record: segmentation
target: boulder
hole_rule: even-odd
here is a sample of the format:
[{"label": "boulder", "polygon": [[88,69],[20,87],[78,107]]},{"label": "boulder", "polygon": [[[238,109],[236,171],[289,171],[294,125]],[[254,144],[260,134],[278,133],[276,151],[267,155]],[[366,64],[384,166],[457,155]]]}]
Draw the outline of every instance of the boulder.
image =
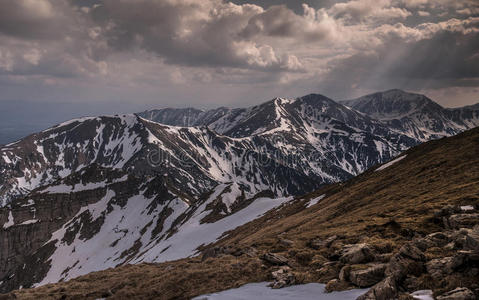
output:
[{"label": "boulder", "polygon": [[393,256],[393,253],[382,253],[384,254],[380,254],[376,255],[376,261],[384,263],[388,263]]},{"label": "boulder", "polygon": [[359,244],[355,244],[345,245],[340,255],[340,260],[342,263],[353,264],[357,264],[370,262],[375,260],[375,254],[371,247],[364,243]]},{"label": "boulder", "polygon": [[279,270],[274,271],[271,273],[274,280],[273,284],[268,285],[274,289],[277,289],[293,285],[296,283],[296,279],[294,274],[291,272],[291,268],[286,266],[282,266]]},{"label": "boulder", "polygon": [[456,229],[465,227],[469,228],[479,224],[479,213],[474,213],[466,214],[468,213],[464,213],[462,214],[457,214],[451,215],[448,219],[447,224],[449,228],[453,228]]},{"label": "boulder", "polygon": [[216,247],[212,248],[209,248],[204,251],[202,255],[201,261],[204,261],[208,259],[209,258],[214,258],[218,257],[221,253],[220,248]]},{"label": "boulder", "polygon": [[446,245],[450,242],[450,236],[445,233],[441,232],[436,232],[426,236],[424,240],[427,245],[427,248],[436,247],[442,247]]},{"label": "boulder", "polygon": [[244,254],[245,254],[250,257],[256,257],[258,256],[258,252],[255,248],[249,247],[243,250]]},{"label": "boulder", "polygon": [[347,289],[351,287],[350,286],[347,282],[338,280],[339,279],[333,279],[329,281],[328,282],[325,287],[325,291],[329,293],[335,291],[342,291]]},{"label": "boulder", "polygon": [[399,254],[403,256],[411,259],[417,261],[424,261],[425,259],[424,253],[416,246],[412,243],[407,243],[401,247],[399,251]]},{"label": "boulder", "polygon": [[427,262],[426,265],[427,272],[429,273],[434,280],[436,280],[440,281],[444,276],[452,273],[455,265],[455,261],[453,257],[445,257],[443,258],[434,259],[432,260]]},{"label": "boulder", "polygon": [[357,300],[386,300],[395,299],[398,293],[397,288],[396,281],[391,277],[387,277],[372,287],[368,292],[357,298]]},{"label": "boulder", "polygon": [[278,254],[272,253],[267,253],[263,255],[263,259],[269,263],[275,265],[286,265],[288,262],[287,258]]},{"label": "boulder", "polygon": [[349,281],[349,277],[351,269],[351,265],[346,265],[341,268],[339,275],[339,280],[342,281]]},{"label": "boulder", "polygon": [[454,241],[456,249],[457,248],[461,248],[465,250],[468,250],[479,251],[479,227],[477,226],[472,229],[463,228],[459,230],[457,230],[453,233],[452,238]]},{"label": "boulder", "polygon": [[291,247],[293,245],[293,241],[286,239],[280,239],[279,242],[279,244],[285,247]]},{"label": "boulder", "polygon": [[355,285],[362,288],[365,287],[369,287],[381,281],[384,277],[384,273],[386,268],[386,264],[373,263],[375,264],[370,264],[365,267],[367,268],[355,269],[354,265],[349,272],[349,281]]},{"label": "boulder", "polygon": [[388,264],[385,272],[386,276],[390,276],[391,277],[398,281],[402,280],[406,275],[418,275],[422,273],[424,268],[424,264],[425,258],[424,254],[416,247],[410,243],[408,243],[401,247],[399,251],[391,258]]},{"label": "boulder", "polygon": [[467,234],[466,234],[463,246],[464,250],[471,250],[479,252],[479,228],[475,227],[476,228],[472,230],[468,230]]},{"label": "boulder", "polygon": [[334,235],[324,240],[318,238],[312,239],[310,242],[309,240],[308,246],[316,250],[318,250],[324,248],[330,247],[333,242],[338,238],[336,235]]},{"label": "boulder", "polygon": [[476,298],[473,292],[467,288],[459,287],[451,291],[445,293],[441,295],[436,298],[438,300],[472,300],[476,299]]}]

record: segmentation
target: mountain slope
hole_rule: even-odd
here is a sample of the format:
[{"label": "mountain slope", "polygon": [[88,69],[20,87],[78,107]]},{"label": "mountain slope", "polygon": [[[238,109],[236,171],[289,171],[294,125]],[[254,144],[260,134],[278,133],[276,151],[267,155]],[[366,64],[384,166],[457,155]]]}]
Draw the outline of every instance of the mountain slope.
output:
[{"label": "mountain slope", "polygon": [[[277,127],[272,127],[251,136],[234,138],[218,134],[206,127],[179,127],[162,125],[131,115],[85,118],[69,121],[1,149],[2,195],[8,204],[0,211],[0,238],[7,241],[22,240],[19,244],[6,242],[0,253],[0,287],[3,291],[67,279],[91,272],[128,263],[157,262],[181,258],[195,254],[202,246],[214,242],[222,233],[257,217],[267,210],[289,200],[286,196],[303,194],[331,182],[342,181],[381,161],[389,159],[407,146],[390,140],[388,135],[397,136],[375,122],[327,99],[321,102],[311,95],[311,105],[319,105],[321,112],[330,110],[337,114],[336,118],[321,114],[308,116],[298,114],[306,103],[275,100],[253,110],[260,111],[273,110]],[[298,105],[287,110],[298,113],[294,119],[282,105]],[[238,122],[236,128],[244,128],[244,122]]]},{"label": "mountain slope", "polygon": [[[271,208],[282,207],[279,218],[308,209],[316,203],[329,203],[329,193],[338,194],[342,185],[331,185],[311,200],[307,197],[291,202],[290,195],[302,195],[331,183],[342,182],[376,165],[390,160],[402,151],[419,142],[416,136],[410,137],[399,130],[321,95],[314,94],[295,99],[277,98],[259,105],[243,109],[220,109],[220,113],[194,111],[199,127],[181,127],[156,123],[135,115],[107,116],[73,120],[0,148],[0,196],[6,205],[0,211],[0,238],[4,241],[0,253],[0,290],[5,291],[69,279],[91,272],[128,264],[162,262],[193,256],[208,248],[228,231],[239,232],[236,227],[259,217],[259,227],[252,227],[245,240],[253,237],[271,222],[281,227],[279,222],[263,218],[262,214]],[[353,203],[364,198],[351,190],[334,201],[334,215],[328,210],[323,213],[331,219],[357,208]],[[411,159],[408,153],[376,170],[380,174]],[[165,110],[157,117],[169,122],[180,119],[183,112]],[[369,197],[368,201],[360,204],[376,213],[383,203]],[[423,99],[428,113],[440,108]],[[470,111],[465,109],[455,112],[458,120],[468,115]],[[256,240],[250,247],[261,249],[262,241]],[[224,242],[241,235],[228,233]],[[408,197],[409,187],[405,185],[402,197]],[[414,99],[414,112],[421,110]],[[323,225],[316,223],[306,233]],[[405,107],[402,111],[410,112],[412,107]],[[368,190],[370,196],[379,190]],[[204,116],[212,116],[202,124]]]},{"label": "mountain slope", "polygon": [[[432,288],[436,296],[452,290],[459,286],[471,288],[478,284],[478,277],[471,275],[478,266],[479,240],[478,228],[472,229],[479,204],[477,189],[479,182],[479,128],[453,137],[429,142],[413,148],[401,155],[402,159],[374,168],[343,184],[336,184],[297,199],[267,213],[263,216],[232,231],[208,249],[216,249],[213,256],[206,249],[204,258],[190,258],[167,263],[125,266],[87,275],[67,282],[13,292],[19,299],[32,299],[36,297],[53,298],[64,295],[89,298],[108,297],[119,299],[123,297],[181,299],[235,287],[248,282],[273,280],[272,273],[280,268],[266,260],[264,254],[272,253],[284,257],[297,283],[306,282],[328,282],[328,289],[355,287],[348,277],[341,277],[340,270],[349,266],[351,272],[373,264],[366,261],[362,263],[350,263],[344,249],[352,249],[348,244],[366,245],[373,254],[372,260],[390,270],[393,265],[402,277],[396,277],[391,292],[401,293]],[[447,261],[461,258],[454,269],[448,269]],[[450,220],[467,220],[465,223],[451,224]],[[403,274],[405,265],[410,267],[409,271]],[[237,249],[235,253],[225,249]],[[456,230],[462,226],[467,229]]]},{"label": "mountain slope", "polygon": [[279,206],[291,198],[270,198],[273,193],[265,193],[250,197],[236,184],[225,184],[217,186],[212,193],[203,195],[196,199],[172,188],[167,177],[136,176],[119,170],[111,170],[96,166],[91,166],[52,185],[35,190],[25,200],[12,202],[12,208],[0,210],[3,227],[0,236],[3,240],[25,239],[26,243],[4,245],[0,254],[0,260],[3,266],[0,270],[1,290],[6,291],[16,288],[61,281],[91,272],[129,263],[168,261],[194,255],[201,245],[214,242],[226,231],[243,224],[272,208]]},{"label": "mountain slope", "polygon": [[409,93],[399,90],[390,90],[388,91],[375,93],[351,100],[341,101],[341,103],[365,114],[384,123],[392,129],[408,136],[422,142],[457,134],[465,130],[473,128],[479,125],[479,112],[473,110],[468,108],[452,109],[446,109],[425,96],[419,94]]},{"label": "mountain slope", "polygon": [[184,127],[203,126],[210,124],[230,111],[232,109],[225,108],[221,108],[205,111],[193,108],[178,109],[172,108],[167,108],[163,109],[158,109],[146,111],[136,114],[141,117],[155,122],[168,125]]},{"label": "mountain slope", "polygon": [[[319,95],[310,95],[296,100],[276,99],[251,108],[230,110],[205,127],[180,127],[161,125],[133,115],[96,117],[73,120],[28,137],[20,141],[0,148],[0,199],[4,205],[16,197],[27,195],[29,191],[69,175],[93,163],[116,169],[123,169],[135,173],[168,174],[185,184],[190,181],[190,186],[179,187],[195,196],[210,190],[218,183],[235,182],[246,187],[252,194],[268,188],[279,195],[297,195],[314,190],[322,185],[347,179],[362,172],[371,166],[389,159],[417,142],[412,139],[394,132],[379,122],[360,114]],[[163,120],[172,120],[167,115]]]}]

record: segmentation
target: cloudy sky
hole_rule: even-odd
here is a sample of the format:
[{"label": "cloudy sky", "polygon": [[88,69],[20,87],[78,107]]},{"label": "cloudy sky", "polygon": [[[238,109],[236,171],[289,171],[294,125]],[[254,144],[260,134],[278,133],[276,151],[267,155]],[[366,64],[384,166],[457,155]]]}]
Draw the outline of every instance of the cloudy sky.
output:
[{"label": "cloudy sky", "polygon": [[280,0],[248,1],[188,0],[0,0],[0,144],[7,132],[42,128],[75,116],[141,111],[149,108],[194,106],[201,108],[224,106],[240,107],[259,103],[277,96],[300,96],[313,92],[323,94],[337,100],[350,98],[376,91],[397,88],[424,93],[444,106],[454,107],[479,102],[479,2],[475,0],[354,0],[341,2],[329,0],[292,1]]}]

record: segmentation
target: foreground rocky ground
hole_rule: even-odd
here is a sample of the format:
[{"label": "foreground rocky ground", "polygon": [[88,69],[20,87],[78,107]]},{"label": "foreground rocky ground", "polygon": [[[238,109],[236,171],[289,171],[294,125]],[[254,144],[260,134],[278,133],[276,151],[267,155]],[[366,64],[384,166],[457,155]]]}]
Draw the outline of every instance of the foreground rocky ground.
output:
[{"label": "foreground rocky ground", "polygon": [[332,185],[273,210],[256,220],[231,231],[215,244],[204,246],[202,256],[167,263],[131,265],[89,274],[70,281],[30,289],[18,290],[2,296],[6,299],[95,299],[99,298],[118,299],[130,298],[145,299],[188,299],[195,296],[240,286],[249,282],[271,281],[272,288],[280,288],[288,285],[312,282],[327,283],[327,291],[364,287],[371,288],[361,299],[411,299],[410,293],[420,290],[431,290],[435,299],[477,299],[479,293],[479,128],[454,137],[430,142],[405,152],[405,158],[380,170],[373,169],[343,184]]}]

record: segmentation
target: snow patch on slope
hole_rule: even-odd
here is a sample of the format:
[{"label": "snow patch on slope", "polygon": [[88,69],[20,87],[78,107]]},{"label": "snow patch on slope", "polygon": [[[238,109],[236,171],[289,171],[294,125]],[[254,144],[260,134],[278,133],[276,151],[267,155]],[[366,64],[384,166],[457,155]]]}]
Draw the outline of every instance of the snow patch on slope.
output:
[{"label": "snow patch on slope", "polygon": [[401,156],[381,166],[374,171],[380,171],[385,169],[395,164],[404,159],[407,155],[402,155],[404,156]]},{"label": "snow patch on slope", "polygon": [[248,299],[269,300],[288,300],[292,299],[311,300],[340,300],[355,299],[365,293],[368,289],[357,289],[338,292],[326,293],[324,289],[325,285],[317,283],[312,283],[301,285],[296,285],[278,289],[273,289],[267,286],[271,283],[265,282],[260,283],[253,283],[244,285],[238,288],[226,290],[218,293],[204,295],[193,298],[193,300],[244,300]]}]

